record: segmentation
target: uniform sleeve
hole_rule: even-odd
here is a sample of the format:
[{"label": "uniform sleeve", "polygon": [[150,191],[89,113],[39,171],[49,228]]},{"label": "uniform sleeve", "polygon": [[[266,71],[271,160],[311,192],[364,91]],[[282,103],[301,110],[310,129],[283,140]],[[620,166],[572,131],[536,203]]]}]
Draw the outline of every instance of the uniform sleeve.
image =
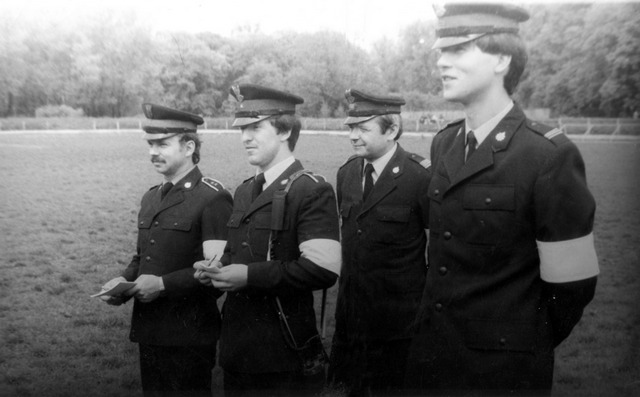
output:
[{"label": "uniform sleeve", "polygon": [[122,272],[121,276],[125,278],[128,281],[133,281],[137,278],[140,261],[140,257],[139,254],[135,254],[132,258],[131,262],[130,263],[124,271]]},{"label": "uniform sleeve", "polygon": [[540,258],[540,273],[545,286],[544,292],[553,328],[556,345],[566,338],[582,316],[584,308],[593,298],[599,271],[592,230],[595,210],[595,201],[587,187],[584,164],[577,147],[567,139],[548,160],[539,178],[535,188],[536,241]]},{"label": "uniform sleeve", "polygon": [[[200,221],[201,227],[202,239],[201,243],[209,240],[227,240],[227,223],[232,211],[232,199],[230,194],[226,191],[221,191],[206,205],[202,212]],[[165,293],[173,296],[182,294],[194,288],[202,288],[202,285],[193,277],[195,270],[191,267],[187,267],[162,276],[165,289]]]},{"label": "uniform sleeve", "polygon": [[340,272],[341,260],[341,249],[339,239],[339,225],[336,198],[331,185],[325,182],[317,183],[303,198],[297,217],[296,229],[299,245],[300,256],[294,260],[288,261],[271,261],[252,263],[248,270],[248,286],[269,291],[278,294],[285,294],[290,290],[319,289],[328,288],[334,284]]}]

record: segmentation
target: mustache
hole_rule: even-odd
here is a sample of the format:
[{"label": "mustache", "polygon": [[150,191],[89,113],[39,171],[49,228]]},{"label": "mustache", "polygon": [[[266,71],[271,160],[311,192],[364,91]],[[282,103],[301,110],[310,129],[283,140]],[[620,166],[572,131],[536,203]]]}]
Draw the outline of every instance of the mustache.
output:
[{"label": "mustache", "polygon": [[160,156],[154,155],[152,155],[150,161],[153,163],[157,162],[164,163],[164,160],[159,157]]}]

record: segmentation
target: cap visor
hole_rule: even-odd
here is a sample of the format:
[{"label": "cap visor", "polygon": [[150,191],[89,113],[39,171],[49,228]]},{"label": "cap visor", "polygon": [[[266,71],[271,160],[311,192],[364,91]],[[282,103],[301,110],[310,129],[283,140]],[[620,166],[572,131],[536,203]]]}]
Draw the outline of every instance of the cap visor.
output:
[{"label": "cap visor", "polygon": [[457,36],[438,38],[432,47],[432,49],[440,49],[454,46],[466,43],[474,40],[484,35],[485,34],[470,34],[472,35],[461,36]]},{"label": "cap visor", "polygon": [[143,138],[148,141],[153,140],[160,140],[169,138],[174,136],[178,134],[178,133],[155,134],[145,133]]},{"label": "cap visor", "polygon": [[369,120],[377,116],[375,115],[369,115],[371,116],[355,117],[350,116],[345,120],[344,125],[348,125],[361,123]]},{"label": "cap visor", "polygon": [[241,127],[256,123],[266,119],[273,116],[267,115],[261,115],[257,117],[238,118],[234,119],[232,126],[233,127]]}]

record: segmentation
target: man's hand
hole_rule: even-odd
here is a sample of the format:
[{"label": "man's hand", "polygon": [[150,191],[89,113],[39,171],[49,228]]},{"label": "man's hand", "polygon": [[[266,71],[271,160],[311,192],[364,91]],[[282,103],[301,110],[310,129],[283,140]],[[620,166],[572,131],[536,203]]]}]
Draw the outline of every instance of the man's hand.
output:
[{"label": "man's hand", "polygon": [[247,265],[241,264],[232,264],[221,268],[216,273],[210,273],[206,276],[211,278],[213,286],[222,291],[236,291],[242,289],[247,285],[248,271]]},{"label": "man's hand", "polygon": [[[107,303],[107,304],[116,306],[121,305],[129,299],[121,295],[115,296],[111,296],[104,295],[99,298]],[[109,290],[120,282],[128,281],[124,277],[120,276],[113,279],[104,284],[101,288],[104,291]]]},{"label": "man's hand", "polygon": [[222,266],[222,262],[216,261],[211,262],[208,260],[202,260],[194,263],[193,268],[197,270],[194,274],[194,278],[198,280],[202,284],[208,286],[212,285],[211,275],[219,272],[219,270]]},{"label": "man's hand", "polygon": [[147,303],[152,301],[159,297],[160,293],[164,290],[164,285],[161,277],[147,274],[142,274],[135,281],[136,285],[123,293],[129,296],[134,295],[140,302]]}]

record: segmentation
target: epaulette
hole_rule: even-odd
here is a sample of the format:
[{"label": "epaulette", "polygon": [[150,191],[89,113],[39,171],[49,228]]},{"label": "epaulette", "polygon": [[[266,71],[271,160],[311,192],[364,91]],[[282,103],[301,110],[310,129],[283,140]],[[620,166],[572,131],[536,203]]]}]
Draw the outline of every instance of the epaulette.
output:
[{"label": "epaulette", "polygon": [[359,158],[362,158],[355,154],[351,156],[338,168],[342,168],[352,161]]},{"label": "epaulette", "polygon": [[448,123],[435,134],[437,134],[451,127],[461,123],[466,119],[462,118],[450,122]]},{"label": "epaulette", "polygon": [[206,185],[217,191],[219,191],[225,189],[223,185],[218,181],[212,178],[208,177],[202,177],[202,182]]},{"label": "epaulette", "polygon": [[410,159],[415,162],[422,166],[423,168],[427,169],[431,166],[431,162],[430,159],[426,159],[423,157],[419,155],[413,153],[409,153],[409,159]]},{"label": "epaulette", "polygon": [[284,189],[280,189],[274,192],[272,203],[271,230],[278,231],[283,230],[284,214],[285,209],[286,197],[294,182],[302,176],[306,176],[316,183],[325,182],[326,180],[323,176],[314,174],[313,172],[306,170],[299,170],[286,179],[281,182],[286,185]]},{"label": "epaulette", "polygon": [[542,136],[546,139],[554,143],[562,143],[568,140],[568,138],[565,134],[563,130],[545,125],[532,120],[527,119],[527,125],[529,129]]}]

